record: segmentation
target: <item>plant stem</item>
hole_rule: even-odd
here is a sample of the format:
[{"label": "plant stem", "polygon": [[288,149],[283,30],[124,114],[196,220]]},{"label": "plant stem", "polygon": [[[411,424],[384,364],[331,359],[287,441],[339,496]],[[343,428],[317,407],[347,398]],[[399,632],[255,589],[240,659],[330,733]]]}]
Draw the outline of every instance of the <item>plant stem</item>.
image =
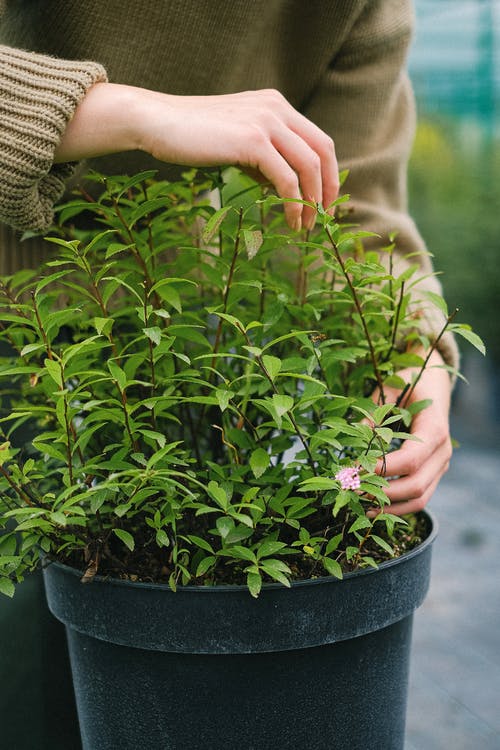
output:
[{"label": "plant stem", "polygon": [[[306,268],[305,269],[304,257],[307,252],[307,249],[302,247],[299,251],[300,253],[300,258],[298,271],[297,288],[297,293],[299,304],[304,307],[307,295],[308,275]],[[305,237],[305,241],[308,242],[310,233],[307,229]]]},{"label": "plant stem", "polygon": [[[144,276],[146,287],[148,294],[153,284],[148,268],[137,246],[135,238],[122,213],[117,199],[114,196],[112,200],[115,212],[118,219],[124,228],[128,241],[131,246],[132,252],[140,267]],[[154,292],[156,305],[159,309],[161,306],[161,302],[156,291]]]},{"label": "plant stem", "polygon": [[61,361],[60,365],[62,385],[59,388],[64,405],[64,419],[66,435],[66,450],[68,469],[70,485],[74,486],[74,480],[73,465],[71,443],[71,433],[72,433],[70,421],[68,415],[67,390],[65,394],[65,380],[64,367]]},{"label": "plant stem", "polygon": [[416,377],[411,386],[407,386],[401,393],[396,402],[396,407],[403,403],[403,408],[407,404],[413,393],[422,375],[426,368],[431,356],[436,349],[438,344],[448,327],[455,317],[458,312],[458,307],[453,312],[449,314],[443,327],[429,349],[425,359]]},{"label": "plant stem", "polygon": [[[385,358],[385,362],[389,360],[391,354],[395,347],[395,345],[399,323],[401,310],[404,297],[404,292],[405,282],[403,281],[401,285],[400,295],[396,309],[394,319],[393,329],[391,339],[389,350]],[[391,296],[392,299],[392,293]]]},{"label": "plant stem", "polygon": [[52,360],[53,356],[49,341],[46,332],[42,323],[36,299],[36,293],[32,291],[31,295],[33,303],[33,307],[38,325],[41,334],[46,350],[48,358]]},{"label": "plant stem", "polygon": [[[223,295],[223,314],[227,312],[229,294],[233,277],[239,250],[240,240],[243,218],[243,208],[240,208],[238,226],[234,244],[232,257],[227,280]],[[222,333],[223,323],[223,319],[219,318],[217,326],[213,348],[213,355],[210,367],[211,367],[208,378],[208,382],[211,383],[213,378],[213,372],[216,362],[216,355],[219,349]],[[200,413],[197,428],[199,430],[205,414],[205,407],[203,406]]]},{"label": "plant stem", "polygon": [[[304,448],[308,457],[308,462],[315,476],[318,476],[318,474],[310,448],[304,435],[295,419],[294,415],[288,412],[288,417],[294,429]],[[259,366],[262,372],[270,383],[272,389],[276,395],[281,395],[269,373],[268,372],[260,355],[256,355],[255,359]],[[240,329],[244,336],[248,346],[252,346],[252,343],[246,331]]]},{"label": "plant stem", "polygon": [[138,452],[139,450],[138,444],[133,435],[131,430],[130,423],[127,410],[127,399],[125,391],[121,389],[120,385],[115,381],[121,397],[121,401],[122,409],[124,414],[124,418],[126,430],[131,442],[134,451]]},{"label": "plant stem", "polygon": [[[87,274],[89,278],[93,295],[99,307],[104,318],[109,319],[110,316],[99,289],[96,281],[93,275],[90,265],[84,256],[80,256],[84,264]],[[114,357],[119,360],[116,343],[111,331],[107,335],[108,340],[112,348]]]},{"label": "plant stem", "polygon": [[16,483],[12,478],[8,471],[2,466],[0,466],[0,472],[4,477],[12,488],[26,504],[32,507],[37,507],[28,494],[19,486]]},{"label": "plant stem", "polygon": [[383,405],[386,402],[382,377],[379,370],[376,356],[373,344],[358,295],[350,277],[347,271],[339,250],[338,246],[334,239],[328,226],[326,224],[325,230],[333,249],[337,260],[351,292],[357,311],[359,315],[369,349],[374,373],[380,393],[380,399]]},{"label": "plant stem", "polygon": [[[153,341],[148,337],[149,360],[151,376],[151,398],[154,397],[156,389],[156,377],[154,360]],[[146,282],[144,282],[144,288],[145,292],[143,304],[144,322],[145,326],[148,326],[149,320],[147,305],[148,300],[147,287]],[[156,423],[155,408],[153,404],[151,411],[151,420],[152,428],[156,431]]]},{"label": "plant stem", "polygon": [[[235,267],[239,249],[241,232],[243,217],[243,208],[239,208],[239,220],[238,225],[228,277],[223,296],[223,313],[225,314],[227,311],[229,294],[234,274]],[[213,350],[214,355],[217,353],[219,348],[223,324],[223,319],[219,318],[218,324],[216,332]],[[215,365],[215,356],[211,363],[212,369]]]}]

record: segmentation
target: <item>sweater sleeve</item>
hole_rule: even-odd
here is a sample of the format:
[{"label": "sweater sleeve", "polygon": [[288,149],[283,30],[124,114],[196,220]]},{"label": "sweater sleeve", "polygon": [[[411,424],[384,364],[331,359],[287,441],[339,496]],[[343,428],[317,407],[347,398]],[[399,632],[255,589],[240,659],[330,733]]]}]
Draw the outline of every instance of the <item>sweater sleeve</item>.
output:
[{"label": "sweater sleeve", "polygon": [[[401,272],[408,264],[420,263],[422,279],[413,291],[415,309],[423,319],[425,333],[433,340],[437,337],[445,322],[442,314],[420,295],[422,291],[441,292],[440,285],[433,274],[431,261],[423,240],[408,213],[407,198],[407,166],[415,130],[415,111],[412,87],[406,72],[406,57],[413,29],[413,16],[410,2],[398,0],[375,0],[366,3],[348,38],[324,75],[304,113],[333,137],[341,168],[350,170],[345,190],[351,194],[352,219],[363,228],[380,234],[384,245],[388,244],[388,235],[396,232],[396,273]],[[458,350],[453,336],[447,333],[439,340],[439,349],[446,362],[455,367],[458,363]]]},{"label": "sweater sleeve", "polygon": [[54,152],[78,104],[92,84],[107,81],[106,70],[96,62],[64,60],[0,45],[0,221],[20,230],[45,230],[52,221],[54,204],[61,198],[65,188],[65,180],[73,173],[75,164],[54,164]]}]

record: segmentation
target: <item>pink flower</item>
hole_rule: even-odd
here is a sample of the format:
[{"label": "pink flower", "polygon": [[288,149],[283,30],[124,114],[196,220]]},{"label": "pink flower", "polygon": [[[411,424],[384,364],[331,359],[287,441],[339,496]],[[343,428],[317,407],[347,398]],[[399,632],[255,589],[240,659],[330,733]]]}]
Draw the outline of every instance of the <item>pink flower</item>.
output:
[{"label": "pink flower", "polygon": [[344,467],[335,474],[335,479],[340,482],[341,488],[345,490],[356,490],[360,488],[361,481],[359,475],[359,467]]}]

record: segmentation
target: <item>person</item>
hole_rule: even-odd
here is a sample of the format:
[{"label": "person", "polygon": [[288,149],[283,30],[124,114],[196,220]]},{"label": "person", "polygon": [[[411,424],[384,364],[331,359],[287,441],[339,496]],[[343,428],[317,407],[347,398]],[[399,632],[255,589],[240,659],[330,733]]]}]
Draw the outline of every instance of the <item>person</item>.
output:
[{"label": "person", "polygon": [[[201,166],[238,164],[262,174],[283,198],[307,198],[327,206],[338,194],[338,163],[350,169],[349,186],[356,221],[383,237],[397,231],[400,267],[406,254],[416,251],[424,274],[431,271],[423,242],[406,210],[406,166],[414,129],[414,108],[405,63],[413,22],[411,4],[394,0],[326,1],[274,0],[270,2],[207,2],[82,3],[51,0],[47,2],[1,2],[0,60],[1,116],[0,220],[16,229],[45,229],[51,222],[53,205],[61,196],[74,162],[85,159],[102,171],[125,172],[154,163]],[[388,490],[392,512],[399,515],[424,508],[447,468],[451,454],[448,420],[451,384],[446,370],[431,366],[414,390],[413,399],[432,398],[432,405],[414,418],[411,430],[420,441],[407,441],[386,459],[385,473],[394,478]],[[1,253],[7,270],[15,263],[39,262],[40,243],[31,243],[31,252],[4,226]],[[310,227],[314,222],[314,212],[300,203],[287,203],[284,210],[291,228]],[[457,364],[457,355],[452,336],[444,335],[430,365]],[[436,336],[443,322],[426,308],[430,336]],[[437,291],[437,281],[429,276],[424,288]]]},{"label": "person", "polygon": [[[338,167],[350,169],[347,187],[352,199],[353,221],[380,235],[384,244],[389,233],[397,232],[399,269],[405,268],[407,253],[422,266],[422,289],[439,291],[423,241],[407,211],[406,170],[416,118],[405,64],[414,21],[410,0],[257,0],[147,0],[143,2],[55,0],[0,0],[0,274],[38,265],[49,249],[38,236],[20,242],[22,230],[44,231],[51,223],[54,204],[62,197],[78,161],[110,174],[134,172],[155,166],[162,177],[170,174],[171,165],[238,165],[261,174],[282,197],[310,199],[327,205],[338,195]],[[452,336],[444,335],[428,369],[413,393],[414,400],[432,398],[432,405],[414,417],[412,431],[419,441],[407,441],[386,459],[385,473],[393,478],[388,489],[392,512],[399,515],[425,507],[446,469],[452,452],[448,426],[451,380],[442,363],[457,366],[457,351]],[[286,203],[286,218],[293,229],[312,226],[315,212],[299,203]],[[423,312],[430,338],[437,336],[444,322],[426,307]],[[27,746],[57,748],[55,738],[35,738],[35,728],[31,726]],[[12,742],[22,750],[20,734]],[[64,738],[61,747],[77,746]]]}]

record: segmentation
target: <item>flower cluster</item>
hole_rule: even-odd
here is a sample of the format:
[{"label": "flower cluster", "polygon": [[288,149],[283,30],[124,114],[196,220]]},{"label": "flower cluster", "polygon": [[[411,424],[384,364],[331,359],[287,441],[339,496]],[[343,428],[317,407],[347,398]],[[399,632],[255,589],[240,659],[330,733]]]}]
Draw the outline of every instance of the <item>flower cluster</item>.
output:
[{"label": "flower cluster", "polygon": [[356,490],[360,488],[361,481],[359,475],[359,467],[344,467],[335,474],[335,479],[340,482],[341,489],[348,490]]}]

